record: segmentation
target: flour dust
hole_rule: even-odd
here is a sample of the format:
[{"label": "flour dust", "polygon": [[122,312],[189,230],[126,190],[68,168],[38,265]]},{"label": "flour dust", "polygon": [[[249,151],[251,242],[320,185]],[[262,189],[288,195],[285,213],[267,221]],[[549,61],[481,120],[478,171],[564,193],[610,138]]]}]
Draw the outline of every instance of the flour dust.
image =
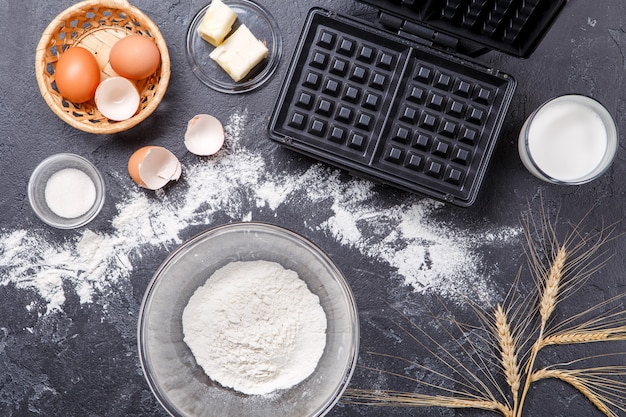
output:
[{"label": "flour dust", "polygon": [[396,205],[387,204],[379,198],[372,182],[354,178],[346,181],[338,170],[321,163],[314,164],[303,173],[287,172],[267,162],[260,152],[243,147],[240,143],[248,117],[247,112],[233,114],[225,124],[226,148],[212,158],[184,165],[183,173],[185,181],[157,194],[156,198],[128,183],[108,232],[95,232],[86,227],[62,243],[46,240],[44,231],[35,229],[6,230],[0,233],[0,286],[12,283],[18,287],[35,289],[48,302],[48,311],[61,308],[65,300],[64,281],[72,284],[83,303],[94,302],[95,295],[115,291],[122,280],[129,280],[143,253],[165,248],[170,250],[182,242],[181,233],[190,226],[213,225],[217,216],[244,221],[254,220],[257,211],[275,213],[276,223],[280,225],[280,213],[309,204],[318,208],[311,217],[301,219],[303,226],[309,230],[326,234],[341,244],[377,261],[389,264],[404,282],[419,292],[434,292],[445,296],[478,291],[483,299],[490,299],[493,292],[491,276],[486,276],[475,248],[479,245],[492,245],[498,247],[517,245],[520,232],[516,227],[466,232],[433,218],[443,208],[442,204],[416,196]]}]

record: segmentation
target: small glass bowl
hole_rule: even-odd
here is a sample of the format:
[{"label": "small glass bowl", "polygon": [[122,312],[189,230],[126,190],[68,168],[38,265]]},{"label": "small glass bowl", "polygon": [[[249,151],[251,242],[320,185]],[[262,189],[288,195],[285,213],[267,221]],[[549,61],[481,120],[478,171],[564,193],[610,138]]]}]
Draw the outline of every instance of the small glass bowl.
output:
[{"label": "small glass bowl", "polygon": [[[28,196],[31,207],[37,216],[44,222],[51,226],[61,229],[71,229],[80,227],[92,221],[100,211],[104,204],[105,198],[105,184],[103,178],[97,168],[89,161],[81,156],[69,153],[59,153],[51,156],[42,161],[35,169],[31,175],[28,185]],[[88,211],[78,217],[68,218],[60,216],[50,209],[46,201],[45,194],[46,185],[51,176],[60,171],[67,168],[72,168],[77,169],[88,175],[94,184],[96,193],[94,203]]]},{"label": "small glass bowl", "polygon": [[[611,165],[616,155],[619,145],[619,136],[616,123],[607,108],[594,98],[578,94],[568,94],[553,98],[545,102],[528,117],[521,128],[518,141],[518,151],[523,164],[532,175],[549,183],[564,185],[579,185],[587,183],[601,176]],[[595,132],[583,132],[583,126],[594,126],[600,128]],[[563,141],[563,137],[567,137],[567,141]],[[538,153],[533,156],[533,150]]]},{"label": "small glass bowl", "polygon": [[[337,402],[347,386],[355,368],[358,353],[359,331],[357,308],[350,288],[343,275],[330,258],[318,247],[300,235],[280,227],[265,223],[241,222],[217,227],[206,231],[186,242],[173,252],[158,269],[148,286],[140,309],[138,328],[138,348],[144,374],[155,396],[164,408],[174,417],[319,417],[325,415]],[[208,378],[183,340],[182,314],[191,296],[218,269],[231,262],[257,260],[276,262],[293,271],[306,283],[310,291],[318,296],[327,318],[326,346],[314,372],[303,381],[291,388],[264,395],[245,395],[224,387]]]},{"label": "small glass bowl", "polygon": [[246,78],[236,83],[209,55],[215,47],[201,38],[197,31],[208,8],[210,3],[201,9],[194,17],[189,27],[186,42],[186,52],[188,61],[195,76],[207,86],[222,93],[235,94],[248,92],[260,87],[266,83],[276,71],[282,55],[282,38],[277,23],[268,10],[251,0],[223,0],[223,3],[230,7],[237,15],[237,20],[233,26],[233,31],[243,23],[247,26],[257,39],[265,43],[268,50],[268,56],[251,71]]}]

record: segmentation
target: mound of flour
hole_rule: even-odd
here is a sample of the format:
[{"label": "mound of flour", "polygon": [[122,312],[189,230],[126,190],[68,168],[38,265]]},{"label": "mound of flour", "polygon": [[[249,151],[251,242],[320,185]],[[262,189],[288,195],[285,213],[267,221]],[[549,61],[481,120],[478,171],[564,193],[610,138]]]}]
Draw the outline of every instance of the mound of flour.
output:
[{"label": "mound of flour", "polygon": [[324,350],[326,342],[326,316],[317,296],[312,293],[294,271],[285,269],[278,263],[263,261],[232,262],[219,269],[193,294],[184,310],[182,319],[184,339],[198,363],[209,377],[222,385],[246,394],[257,395],[267,394],[276,390],[289,388],[299,383],[313,372]]}]

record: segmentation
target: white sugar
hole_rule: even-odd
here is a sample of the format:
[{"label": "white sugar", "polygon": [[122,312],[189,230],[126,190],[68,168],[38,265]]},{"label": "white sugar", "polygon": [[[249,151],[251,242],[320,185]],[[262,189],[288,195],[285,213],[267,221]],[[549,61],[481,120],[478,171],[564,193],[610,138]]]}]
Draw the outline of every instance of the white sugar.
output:
[{"label": "white sugar", "polygon": [[95,185],[89,176],[81,170],[73,168],[66,168],[60,170],[52,175],[46,183],[45,190],[45,197],[46,203],[52,212],[61,217],[69,219],[80,217],[89,211],[96,201],[96,189]]}]

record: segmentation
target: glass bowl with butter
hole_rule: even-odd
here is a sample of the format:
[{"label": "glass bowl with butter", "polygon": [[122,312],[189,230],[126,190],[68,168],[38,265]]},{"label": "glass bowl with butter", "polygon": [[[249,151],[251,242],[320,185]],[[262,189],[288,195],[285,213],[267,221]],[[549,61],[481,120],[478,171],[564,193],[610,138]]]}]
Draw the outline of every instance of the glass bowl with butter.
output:
[{"label": "glass bowl with butter", "polygon": [[[139,354],[145,377],[155,396],[164,408],[174,417],[317,417],[325,415],[336,404],[349,382],[355,367],[358,353],[359,333],[357,309],[350,287],[338,267],[319,247],[300,235],[276,225],[253,222],[241,222],[219,226],[208,230],[191,239],[172,252],[158,269],[147,287],[140,310],[138,329]],[[192,349],[188,343],[185,321],[191,301],[209,282],[218,280],[217,275],[235,264],[262,263],[275,263],[294,273],[318,300],[326,318],[325,341],[322,353],[314,369],[306,378],[291,386],[260,394],[243,391],[236,387],[227,387],[209,377],[203,366],[200,354]],[[278,277],[271,279],[249,291],[264,295],[262,302],[275,307],[278,303],[265,301],[268,294],[262,287],[274,285]],[[243,364],[255,362],[259,354],[256,350],[249,355],[232,358]],[[240,322],[238,311],[229,311],[227,327]],[[213,287],[217,300],[212,302],[218,305],[224,300],[232,299]],[[297,304],[297,297],[289,297],[290,291],[281,290],[280,296],[287,297],[286,302]],[[216,323],[220,307],[204,318]],[[220,288],[231,291],[235,288],[249,288],[239,284]],[[271,337],[281,338],[290,336],[287,331]],[[310,315],[303,314],[303,319],[313,321]],[[260,336],[253,345],[262,345]]]},{"label": "glass bowl with butter", "polygon": [[248,92],[260,87],[270,80],[276,71],[282,55],[282,40],[277,23],[269,11],[262,6],[250,0],[214,0],[197,12],[188,29],[186,43],[186,56],[193,73],[202,83],[217,91],[230,94],[236,94]]}]

